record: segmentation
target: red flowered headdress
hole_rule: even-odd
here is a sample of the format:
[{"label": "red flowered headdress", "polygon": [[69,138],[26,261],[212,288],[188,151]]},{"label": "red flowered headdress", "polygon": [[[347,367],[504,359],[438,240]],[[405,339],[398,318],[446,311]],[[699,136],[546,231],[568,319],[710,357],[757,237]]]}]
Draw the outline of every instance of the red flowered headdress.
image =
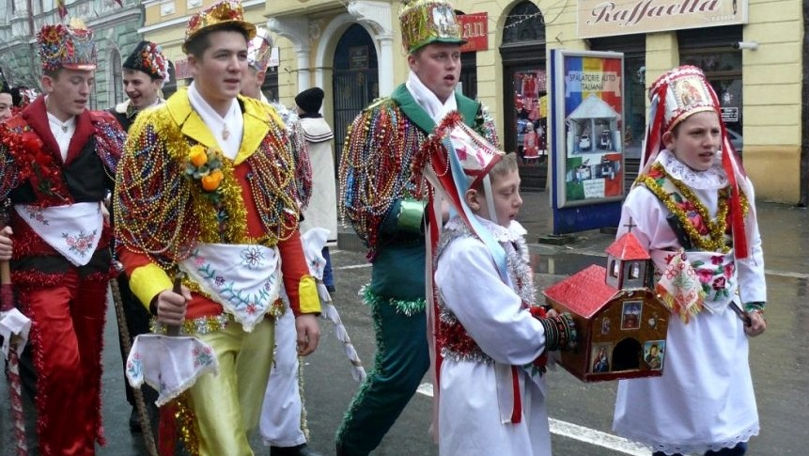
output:
[{"label": "red flowered headdress", "polygon": [[42,68],[44,72],[53,72],[63,68],[77,70],[95,70],[97,62],[97,53],[92,31],[87,28],[81,20],[73,19],[70,26],[60,24],[43,26],[37,35],[37,40]]},{"label": "red flowered headdress", "polygon": [[126,69],[141,71],[156,79],[162,79],[164,83],[169,81],[170,77],[169,72],[169,61],[165,57],[160,46],[155,43],[147,41],[141,41],[136,48],[130,55],[123,64],[122,67]]}]

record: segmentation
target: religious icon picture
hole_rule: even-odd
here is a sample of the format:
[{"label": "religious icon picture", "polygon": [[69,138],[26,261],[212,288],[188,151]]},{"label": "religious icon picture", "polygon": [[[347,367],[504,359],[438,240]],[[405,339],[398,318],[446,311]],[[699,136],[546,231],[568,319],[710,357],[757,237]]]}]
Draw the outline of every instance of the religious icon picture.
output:
[{"label": "religious icon picture", "polygon": [[645,342],[643,346],[643,359],[646,365],[652,370],[661,370],[663,366],[663,362],[665,353],[665,340],[654,340]]},{"label": "religious icon picture", "polygon": [[627,301],[623,303],[622,311],[621,328],[623,330],[634,330],[640,328],[642,309],[642,301]]},{"label": "religious icon picture", "polygon": [[592,347],[591,357],[592,361],[591,370],[592,373],[602,373],[610,371],[611,361],[610,357],[612,352],[612,344],[594,344]]},{"label": "religious icon picture", "polygon": [[611,327],[611,323],[609,317],[603,316],[601,322],[601,333],[602,335],[606,335],[610,333]]}]

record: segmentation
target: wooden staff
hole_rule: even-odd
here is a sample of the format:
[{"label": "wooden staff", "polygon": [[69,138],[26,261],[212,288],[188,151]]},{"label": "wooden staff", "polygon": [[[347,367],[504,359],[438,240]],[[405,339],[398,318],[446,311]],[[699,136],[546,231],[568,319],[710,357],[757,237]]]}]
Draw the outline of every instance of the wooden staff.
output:
[{"label": "wooden staff", "polygon": [[[147,452],[151,456],[158,456],[157,450],[152,429],[145,402],[142,389],[139,387],[131,387],[135,400],[135,404]],[[131,350],[131,341],[124,310],[118,282],[116,278],[110,279],[110,284],[118,325],[119,335],[124,352],[128,354]],[[120,267],[115,267],[119,274],[122,272]]]}]

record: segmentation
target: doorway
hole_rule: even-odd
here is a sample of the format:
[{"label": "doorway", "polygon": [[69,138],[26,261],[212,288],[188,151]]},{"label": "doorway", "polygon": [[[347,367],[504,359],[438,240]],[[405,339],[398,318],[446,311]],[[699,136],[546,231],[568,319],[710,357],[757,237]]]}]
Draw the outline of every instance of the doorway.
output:
[{"label": "doorway", "polygon": [[352,24],[343,34],[337,44],[334,58],[333,75],[334,119],[333,123],[335,136],[336,162],[339,164],[347,129],[356,116],[378,96],[378,67],[376,50],[372,39],[364,27],[358,24]]}]

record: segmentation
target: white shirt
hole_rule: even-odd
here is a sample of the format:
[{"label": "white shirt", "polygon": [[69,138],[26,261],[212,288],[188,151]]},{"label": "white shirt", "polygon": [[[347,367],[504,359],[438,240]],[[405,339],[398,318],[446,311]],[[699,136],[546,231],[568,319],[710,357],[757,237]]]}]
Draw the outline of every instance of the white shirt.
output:
[{"label": "white shirt", "polygon": [[430,116],[438,124],[450,111],[457,110],[457,105],[454,92],[443,104],[438,98],[429,88],[425,86],[414,72],[410,71],[407,82],[405,84],[407,88],[416,101]]},{"label": "white shirt", "polygon": [[243,119],[239,104],[236,98],[232,100],[231,105],[224,117],[220,116],[205,100],[196,88],[194,82],[188,87],[188,93],[190,104],[210,130],[222,150],[223,155],[232,160],[236,157],[239,151],[243,133]]},{"label": "white shirt", "polygon": [[67,157],[70,142],[76,129],[76,121],[75,116],[70,117],[67,121],[63,122],[49,112],[47,113],[50,129],[58,145],[60,154],[63,162],[65,162]]}]

